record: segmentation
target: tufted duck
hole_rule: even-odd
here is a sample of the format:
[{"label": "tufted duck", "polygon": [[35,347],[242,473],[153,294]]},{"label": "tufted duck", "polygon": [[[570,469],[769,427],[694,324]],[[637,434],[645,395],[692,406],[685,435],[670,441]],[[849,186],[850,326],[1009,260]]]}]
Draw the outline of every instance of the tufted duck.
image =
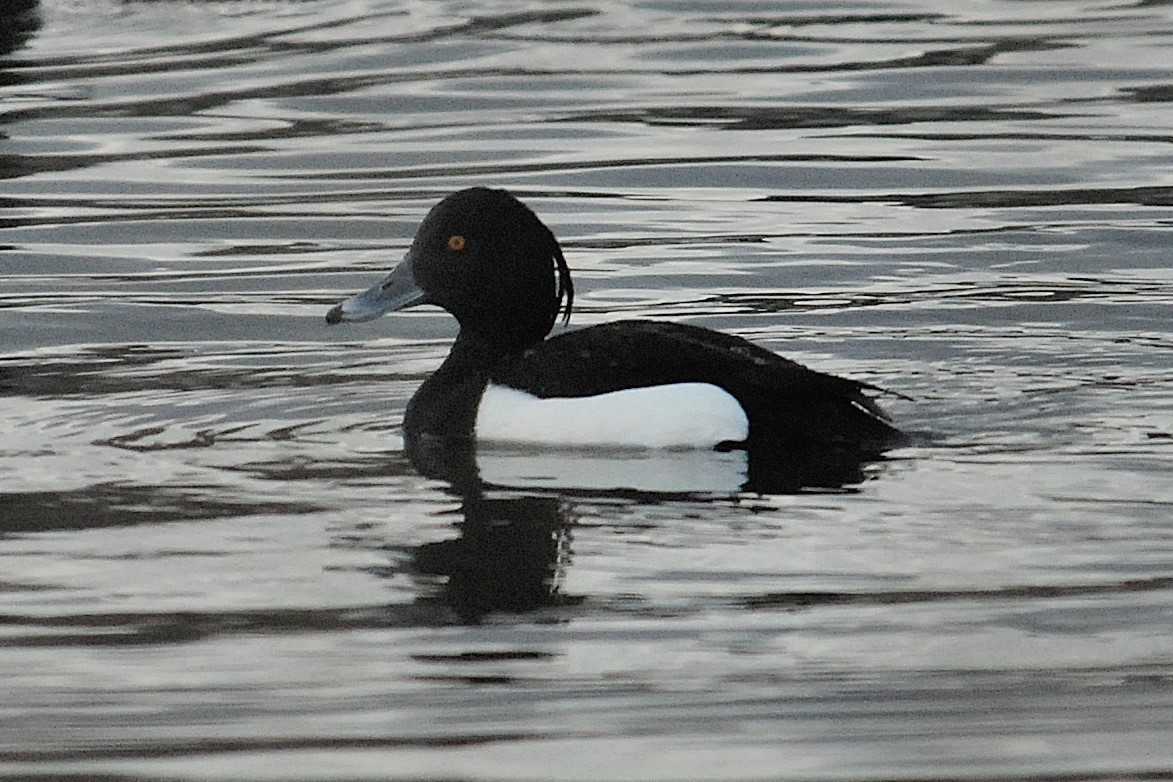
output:
[{"label": "tufted duck", "polygon": [[814,371],[740,338],[691,325],[643,320],[624,320],[566,332],[547,339],[560,311],[568,321],[574,296],[570,272],[556,238],[531,210],[505,191],[478,187],[457,192],[440,201],[425,217],[404,260],[382,282],[330,309],[326,322],[361,321],[425,302],[443,307],[459,321],[460,331],[445,362],[420,387],[408,405],[404,425],[408,448],[423,438],[469,443],[490,441],[580,447],[716,448],[793,453],[824,449],[850,450],[867,458],[907,441],[867,392],[881,390],[867,384]]}]

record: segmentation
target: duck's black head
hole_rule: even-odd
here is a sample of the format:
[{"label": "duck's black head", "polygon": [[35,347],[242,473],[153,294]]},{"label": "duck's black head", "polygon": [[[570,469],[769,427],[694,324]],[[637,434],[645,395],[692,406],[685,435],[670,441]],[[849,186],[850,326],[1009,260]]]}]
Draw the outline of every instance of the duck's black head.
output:
[{"label": "duck's black head", "polygon": [[521,349],[541,340],[551,329],[561,308],[568,320],[574,295],[568,267],[556,238],[529,208],[505,191],[478,187],[457,192],[440,201],[425,217],[404,260],[380,284],[337,305],[326,315],[329,323],[366,320],[423,302],[438,305],[456,317],[465,333],[510,349]]}]

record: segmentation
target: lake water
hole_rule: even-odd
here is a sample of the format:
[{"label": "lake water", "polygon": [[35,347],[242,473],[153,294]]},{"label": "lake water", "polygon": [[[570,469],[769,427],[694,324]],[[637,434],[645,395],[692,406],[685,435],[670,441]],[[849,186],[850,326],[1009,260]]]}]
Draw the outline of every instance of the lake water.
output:
[{"label": "lake water", "polygon": [[[1155,1],[534,2],[46,0],[0,21],[0,233],[0,774],[28,779],[757,780],[1173,779],[1173,5]],[[367,324],[327,327],[326,309],[373,282],[402,256],[421,217],[442,195],[476,183],[510,188],[560,235],[577,282],[577,325],[635,316],[680,320],[739,334],[814,367],[897,390],[886,406],[917,439],[840,491],[747,494],[723,455],[484,453],[482,469],[502,485],[474,497],[415,471],[404,456],[399,426],[407,398],[447,352],[455,324],[427,307]]]}]

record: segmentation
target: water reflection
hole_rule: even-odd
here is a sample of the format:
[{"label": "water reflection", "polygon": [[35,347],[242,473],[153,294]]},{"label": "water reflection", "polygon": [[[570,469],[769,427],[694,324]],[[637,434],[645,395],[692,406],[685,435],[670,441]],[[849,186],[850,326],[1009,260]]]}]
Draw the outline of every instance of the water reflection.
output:
[{"label": "water reflection", "polygon": [[667,451],[593,450],[554,452],[541,449],[477,449],[474,445],[437,438],[409,437],[406,443],[408,460],[421,474],[448,482],[458,494],[465,497],[487,485],[513,489],[546,489],[577,496],[663,496],[688,497],[745,493],[768,494],[792,494],[810,491],[849,491],[867,478],[866,466],[883,460],[876,450],[834,446],[787,448],[754,447],[747,450],[710,451],[700,450]]},{"label": "water reflection", "polygon": [[987,122],[991,123],[1055,119],[1064,115],[1058,113],[968,106],[956,107],[916,106],[877,110],[852,107],[796,106],[781,107],[764,106],[676,106],[670,107],[646,107],[621,111],[586,111],[568,115],[562,122],[639,123],[649,126],[718,127],[728,130],[748,131],[900,125],[952,122]]},{"label": "water reflection", "polygon": [[[0,6],[0,55],[8,54],[23,46],[41,26],[41,19],[37,0],[5,0]],[[17,83],[17,79],[8,71],[0,69],[0,86]]]},{"label": "water reflection", "polygon": [[262,513],[307,513],[319,509],[308,503],[227,497],[201,486],[177,486],[137,485],[124,480],[66,490],[0,493],[0,538],[22,534],[159,524],[168,522],[245,517]]},{"label": "water reflection", "polygon": [[421,545],[412,556],[417,573],[446,578],[438,599],[463,623],[476,623],[492,612],[523,612],[580,601],[561,592],[560,585],[570,564],[576,500],[626,498],[652,502],[674,499],[702,502],[744,493],[794,493],[806,491],[848,491],[865,479],[865,467],[876,456],[827,448],[817,453],[709,452],[702,451],[633,453],[478,450],[440,439],[408,438],[407,451],[411,465],[423,475],[444,481],[460,501],[457,537]]},{"label": "water reflection", "polygon": [[418,573],[446,577],[446,581],[440,598],[462,622],[473,623],[492,611],[524,612],[575,601],[561,593],[559,586],[570,559],[571,530],[572,522],[568,507],[556,497],[526,496],[491,498],[478,491],[464,498],[460,510],[464,519],[456,524],[457,538],[424,544],[415,552],[413,563]]}]

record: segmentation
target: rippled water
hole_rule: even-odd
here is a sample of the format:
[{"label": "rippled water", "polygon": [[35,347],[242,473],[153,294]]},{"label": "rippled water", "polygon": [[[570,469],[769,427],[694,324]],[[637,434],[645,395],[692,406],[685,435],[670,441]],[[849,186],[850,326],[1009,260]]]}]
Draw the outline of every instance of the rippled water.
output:
[{"label": "rippled water", "polygon": [[[1173,777],[1173,263],[1173,6],[1160,2],[506,2],[51,0],[0,19],[0,220],[0,773],[32,778],[625,780],[842,779],[1161,779]],[[761,495],[731,491],[725,456],[486,454],[483,469],[512,487],[471,497],[415,472],[403,455],[399,426],[407,397],[445,354],[454,326],[441,312],[421,310],[350,328],[325,326],[327,306],[372,282],[403,253],[423,212],[444,194],[477,183],[512,188],[555,228],[577,277],[579,325],[633,315],[677,319],[741,334],[813,366],[901,391],[887,406],[920,443],[867,468],[867,480],[838,492]]]}]

